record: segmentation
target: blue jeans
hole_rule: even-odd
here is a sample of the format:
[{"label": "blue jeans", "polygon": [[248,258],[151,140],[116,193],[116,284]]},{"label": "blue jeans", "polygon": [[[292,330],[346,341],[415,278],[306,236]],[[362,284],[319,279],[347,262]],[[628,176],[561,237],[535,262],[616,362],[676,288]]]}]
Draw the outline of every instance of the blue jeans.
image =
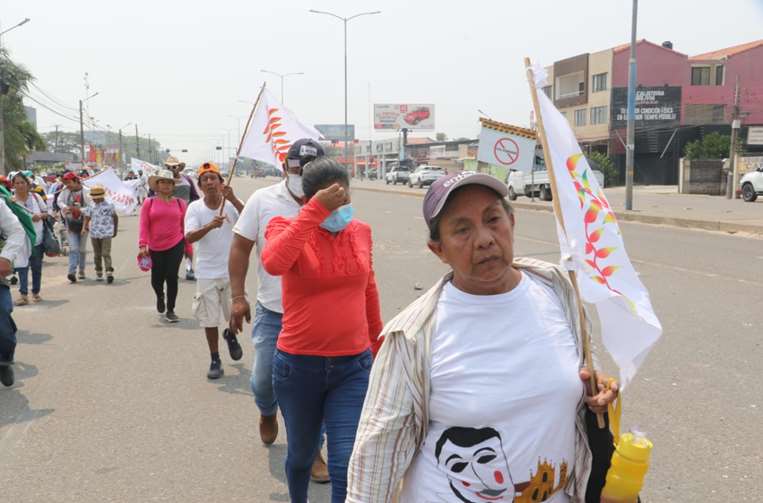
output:
[{"label": "blue jeans", "polygon": [[42,243],[34,247],[31,255],[29,259],[29,263],[27,267],[20,268],[16,268],[16,271],[19,277],[19,292],[23,295],[28,295],[28,274],[30,267],[32,271],[32,294],[39,294],[41,290],[41,281],[43,257],[44,252]]},{"label": "blue jeans", "polygon": [[76,274],[78,265],[81,274],[84,274],[86,257],[87,234],[81,234],[67,231],[67,238],[69,246],[69,263],[68,274]]},{"label": "blue jeans", "polygon": [[254,347],[254,356],[253,369],[250,382],[256,405],[260,411],[261,415],[268,416],[276,415],[278,408],[277,398],[273,389],[272,366],[278,336],[281,330],[282,322],[282,314],[269,310],[257,302],[255,306],[255,315],[252,330],[252,340]]},{"label": "blue jeans", "polygon": [[285,467],[291,503],[306,503],[311,466],[319,448],[321,423],[325,421],[328,443],[328,467],[332,485],[332,503],[342,503],[346,500],[347,470],[367,389],[372,361],[371,351],[366,351],[357,355],[342,357],[329,357],[294,355],[277,350],[273,362],[273,383],[287,430],[287,454]]},{"label": "blue jeans", "polygon": [[0,284],[0,363],[7,363],[13,361],[17,341],[16,336],[17,328],[11,316],[13,309],[13,303],[9,287]]}]

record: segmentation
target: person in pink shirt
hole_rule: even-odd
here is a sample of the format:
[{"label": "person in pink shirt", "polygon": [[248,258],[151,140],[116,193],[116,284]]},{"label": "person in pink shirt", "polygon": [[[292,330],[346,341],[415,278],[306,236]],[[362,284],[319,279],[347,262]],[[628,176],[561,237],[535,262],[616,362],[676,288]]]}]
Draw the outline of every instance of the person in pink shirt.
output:
[{"label": "person in pink shirt", "polygon": [[[172,171],[164,169],[149,178],[149,185],[156,195],[146,199],[141,207],[140,218],[139,246],[141,256],[150,256],[152,262],[151,283],[157,297],[156,310],[165,316],[166,322],[175,323],[180,320],[174,311],[178,290],[178,271],[185,251],[184,221],[187,205],[182,199],[173,197],[175,183]],[[167,292],[165,297],[164,287],[165,283]]]}]

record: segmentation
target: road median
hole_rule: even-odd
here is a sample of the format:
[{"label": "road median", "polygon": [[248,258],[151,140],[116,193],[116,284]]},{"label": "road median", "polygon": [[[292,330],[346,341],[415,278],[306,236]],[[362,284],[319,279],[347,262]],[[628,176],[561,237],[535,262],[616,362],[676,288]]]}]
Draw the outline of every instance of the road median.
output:
[{"label": "road median", "polygon": [[[757,237],[763,237],[763,224],[753,223],[740,223],[731,221],[687,218],[664,215],[657,215],[636,211],[614,211],[618,220],[653,225],[663,225],[682,228],[713,231],[734,234],[742,233],[753,235]],[[425,191],[402,188],[388,188],[372,187],[359,184],[355,184],[352,189],[371,192],[392,194],[424,198]],[[516,209],[523,210],[553,212],[552,204],[545,202],[522,202],[512,201],[512,206]]]}]

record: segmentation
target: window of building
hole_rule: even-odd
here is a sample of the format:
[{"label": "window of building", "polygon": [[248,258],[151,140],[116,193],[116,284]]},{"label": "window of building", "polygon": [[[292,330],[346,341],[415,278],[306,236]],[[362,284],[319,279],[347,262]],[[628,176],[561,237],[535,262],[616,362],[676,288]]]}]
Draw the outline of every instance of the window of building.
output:
[{"label": "window of building", "polygon": [[592,88],[594,92],[598,92],[607,90],[607,81],[608,73],[601,73],[593,75]]},{"label": "window of building", "polygon": [[555,78],[554,92],[556,100],[575,97],[585,94],[585,73],[582,71],[572,73]]},{"label": "window of building", "polygon": [[597,106],[591,108],[590,118],[590,122],[592,125],[599,124],[607,124],[607,118],[608,106]]},{"label": "window of building", "polygon": [[710,85],[710,70],[711,70],[709,66],[697,66],[691,68],[691,85],[696,86],[703,86]]},{"label": "window of building", "polygon": [[586,115],[587,110],[585,109],[577,109],[579,110],[575,110],[575,126],[579,127],[580,126],[585,126],[586,124]]},{"label": "window of building", "polygon": [[547,86],[543,87],[543,92],[548,96],[546,97],[552,98],[552,86],[548,85],[550,86]]},{"label": "window of building", "polygon": [[724,82],[724,66],[722,65],[718,65],[715,69],[715,85],[718,86],[722,86]]}]

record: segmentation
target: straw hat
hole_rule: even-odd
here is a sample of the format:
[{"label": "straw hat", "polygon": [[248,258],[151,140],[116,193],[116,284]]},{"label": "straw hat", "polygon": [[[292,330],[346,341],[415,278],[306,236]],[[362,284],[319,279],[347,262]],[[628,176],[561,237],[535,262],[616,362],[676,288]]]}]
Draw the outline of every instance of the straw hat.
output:
[{"label": "straw hat", "polygon": [[168,167],[173,167],[178,166],[181,164],[179,160],[173,156],[169,156],[164,160],[164,165]]},{"label": "straw hat", "polygon": [[105,196],[105,190],[104,186],[96,185],[91,188],[90,193],[91,198],[101,198]]},{"label": "straw hat", "polygon": [[175,183],[174,176],[173,172],[167,169],[161,169],[156,172],[156,174],[149,177],[149,186],[152,190],[156,192],[156,185],[159,180],[167,180]]}]

